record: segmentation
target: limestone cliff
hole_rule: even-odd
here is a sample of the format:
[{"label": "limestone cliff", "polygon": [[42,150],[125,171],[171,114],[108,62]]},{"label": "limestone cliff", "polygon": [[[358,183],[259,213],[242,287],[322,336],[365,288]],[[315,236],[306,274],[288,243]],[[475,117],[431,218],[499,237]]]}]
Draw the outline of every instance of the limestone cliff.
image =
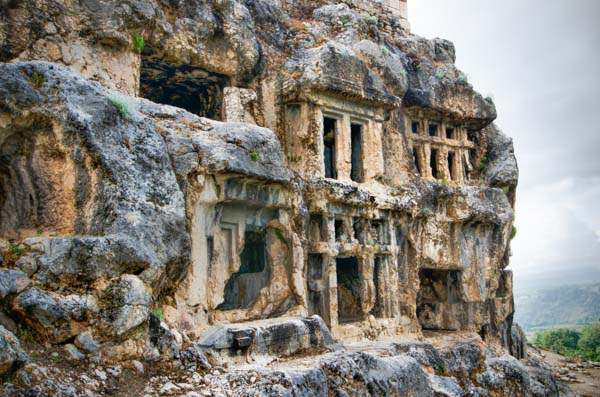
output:
[{"label": "limestone cliff", "polygon": [[[525,360],[524,341],[513,327],[512,274],[508,269],[518,170],[511,141],[493,123],[497,113],[492,101],[479,95],[455,66],[455,46],[443,39],[427,40],[409,33],[404,1],[278,1],[252,0],[136,1],[88,0],[77,2],[43,1],[1,2],[0,21],[0,199],[1,286],[0,345],[9,346],[0,361],[2,372],[13,371],[28,360],[14,334],[35,336],[97,366],[140,360],[198,374],[212,366],[231,366],[196,388],[234,395],[558,395],[557,385],[542,363]],[[243,366],[250,360],[259,362],[250,378]],[[176,386],[156,393],[185,394],[185,388]],[[64,384],[57,380],[44,391],[57,390]],[[16,394],[31,386],[17,382]]]}]

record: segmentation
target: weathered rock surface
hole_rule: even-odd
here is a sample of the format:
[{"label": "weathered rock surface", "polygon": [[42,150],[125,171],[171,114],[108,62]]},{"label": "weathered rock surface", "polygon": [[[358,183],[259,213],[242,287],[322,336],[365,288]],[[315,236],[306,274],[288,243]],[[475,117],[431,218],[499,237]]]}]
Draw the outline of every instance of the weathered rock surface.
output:
[{"label": "weathered rock surface", "polygon": [[13,371],[24,365],[28,361],[28,356],[21,346],[18,339],[12,333],[2,326],[0,324],[0,376],[10,371]]}]

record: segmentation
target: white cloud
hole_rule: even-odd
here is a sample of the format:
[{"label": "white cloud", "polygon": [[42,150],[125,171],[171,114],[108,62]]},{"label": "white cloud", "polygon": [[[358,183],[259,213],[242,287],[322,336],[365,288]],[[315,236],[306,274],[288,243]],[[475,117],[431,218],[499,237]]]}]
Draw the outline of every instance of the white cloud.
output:
[{"label": "white cloud", "polygon": [[513,243],[512,267],[517,277],[521,274],[539,272],[560,268],[568,271],[577,266],[599,267],[600,259],[600,158],[597,154],[600,147],[600,123],[597,118],[600,107],[600,51],[600,0],[547,1],[543,0],[517,0],[495,1],[473,0],[409,0],[409,15],[414,33],[429,37],[442,37],[452,40],[456,45],[457,65],[469,75],[469,80],[480,92],[493,94],[499,115],[497,122],[506,133],[514,138],[515,149],[520,168],[520,184],[517,196],[516,224],[519,232]]}]

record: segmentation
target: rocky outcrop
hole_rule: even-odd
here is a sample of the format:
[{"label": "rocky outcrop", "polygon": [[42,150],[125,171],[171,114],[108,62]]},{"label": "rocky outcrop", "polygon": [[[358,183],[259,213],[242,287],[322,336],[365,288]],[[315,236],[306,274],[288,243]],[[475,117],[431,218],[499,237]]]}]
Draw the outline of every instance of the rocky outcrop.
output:
[{"label": "rocky outcrop", "polygon": [[[251,393],[433,395],[527,395],[553,389],[544,369],[517,361],[526,357],[524,337],[513,325],[512,273],[508,269],[518,169],[511,141],[493,123],[497,113],[491,100],[482,98],[455,65],[455,46],[443,39],[427,40],[411,34],[394,2],[367,7],[365,0],[331,4],[321,1],[193,1],[189,2],[85,1],[75,4],[46,0],[7,3],[0,11],[0,62],[0,97],[0,277],[1,322],[15,329],[23,326],[61,348],[73,361],[116,362],[127,360],[164,361],[189,371],[287,359],[290,367],[261,369],[260,382],[246,382],[246,375],[235,370],[214,378],[221,383],[236,375],[238,386]],[[365,341],[449,332],[469,341],[442,346],[397,343],[383,354],[345,350],[335,342]],[[310,364],[295,365],[293,359],[318,354]]]}]

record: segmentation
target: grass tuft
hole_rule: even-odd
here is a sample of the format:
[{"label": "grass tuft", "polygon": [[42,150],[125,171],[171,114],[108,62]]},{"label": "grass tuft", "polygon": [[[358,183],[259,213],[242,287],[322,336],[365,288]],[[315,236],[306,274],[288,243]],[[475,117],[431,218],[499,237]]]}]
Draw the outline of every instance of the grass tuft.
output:
[{"label": "grass tuft", "polygon": [[30,84],[33,88],[37,89],[41,88],[41,87],[45,82],[46,81],[43,75],[42,75],[36,71],[34,71],[31,76],[30,79]]},{"label": "grass tuft", "polygon": [[138,33],[133,36],[133,42],[134,46],[140,54],[142,52],[145,46],[145,41],[142,35]]}]

